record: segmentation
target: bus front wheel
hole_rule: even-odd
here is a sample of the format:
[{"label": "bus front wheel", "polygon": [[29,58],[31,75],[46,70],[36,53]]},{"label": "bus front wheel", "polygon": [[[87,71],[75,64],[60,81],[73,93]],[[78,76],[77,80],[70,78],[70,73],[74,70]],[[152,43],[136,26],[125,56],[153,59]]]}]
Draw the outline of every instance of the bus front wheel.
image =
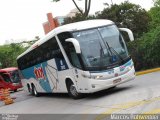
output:
[{"label": "bus front wheel", "polygon": [[73,98],[74,99],[80,99],[82,96],[82,94],[77,92],[75,85],[72,83],[74,82],[68,81],[67,86],[67,88],[69,96]]}]

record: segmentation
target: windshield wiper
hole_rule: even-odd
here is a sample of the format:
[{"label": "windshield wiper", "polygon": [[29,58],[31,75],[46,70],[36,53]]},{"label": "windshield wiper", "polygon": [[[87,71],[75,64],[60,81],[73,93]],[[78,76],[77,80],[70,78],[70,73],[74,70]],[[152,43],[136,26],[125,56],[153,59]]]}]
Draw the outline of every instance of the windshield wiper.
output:
[{"label": "windshield wiper", "polygon": [[109,46],[110,50],[112,51],[118,56],[122,63],[124,63],[124,60],[120,54],[116,51],[115,50],[115,49]]}]

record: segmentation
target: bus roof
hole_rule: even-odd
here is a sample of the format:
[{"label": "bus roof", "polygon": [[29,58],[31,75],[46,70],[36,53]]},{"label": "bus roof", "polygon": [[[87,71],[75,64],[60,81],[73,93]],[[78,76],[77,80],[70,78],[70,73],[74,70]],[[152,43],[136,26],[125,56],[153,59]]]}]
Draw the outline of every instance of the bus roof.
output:
[{"label": "bus roof", "polygon": [[97,27],[107,25],[114,24],[113,22],[109,20],[100,19],[97,19],[93,20],[89,20],[77,22],[64,25],[60,26],[56,28],[50,32],[44,37],[36,42],[32,45],[23,53],[16,58],[18,59],[23,56],[29,52],[42,44],[57,34],[64,32],[68,32],[81,30]]},{"label": "bus roof", "polygon": [[10,68],[6,68],[0,69],[0,72],[7,72],[17,70],[19,69],[16,67],[8,67]]}]

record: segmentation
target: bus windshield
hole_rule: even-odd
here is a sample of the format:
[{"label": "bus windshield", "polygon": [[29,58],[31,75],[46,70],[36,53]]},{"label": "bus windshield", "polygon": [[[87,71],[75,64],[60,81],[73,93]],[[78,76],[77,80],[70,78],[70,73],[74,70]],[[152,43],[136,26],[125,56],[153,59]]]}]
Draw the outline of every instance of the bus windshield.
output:
[{"label": "bus windshield", "polygon": [[78,40],[82,51],[81,56],[84,63],[85,67],[89,69],[89,68],[93,69],[96,68],[96,69],[100,68],[104,68],[115,65],[119,66],[119,63],[129,57],[127,48],[126,47],[125,43],[118,29],[115,25],[109,25],[111,26],[107,26],[90,29],[86,30],[78,31],[73,33],[73,37],[77,39]]}]

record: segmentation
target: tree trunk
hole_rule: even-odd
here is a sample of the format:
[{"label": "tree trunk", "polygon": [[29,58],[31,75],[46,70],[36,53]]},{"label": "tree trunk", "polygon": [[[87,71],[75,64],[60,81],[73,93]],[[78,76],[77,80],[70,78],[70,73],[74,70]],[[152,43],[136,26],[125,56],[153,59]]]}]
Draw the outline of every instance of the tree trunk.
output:
[{"label": "tree trunk", "polygon": [[83,12],[79,7],[75,1],[76,0],[72,0],[74,4],[81,14],[82,16],[86,18],[88,16],[90,9],[91,4],[91,0],[85,0],[85,11]]},{"label": "tree trunk", "polygon": [[72,0],[76,7],[83,16],[83,12],[79,7],[75,1],[76,0]]}]

